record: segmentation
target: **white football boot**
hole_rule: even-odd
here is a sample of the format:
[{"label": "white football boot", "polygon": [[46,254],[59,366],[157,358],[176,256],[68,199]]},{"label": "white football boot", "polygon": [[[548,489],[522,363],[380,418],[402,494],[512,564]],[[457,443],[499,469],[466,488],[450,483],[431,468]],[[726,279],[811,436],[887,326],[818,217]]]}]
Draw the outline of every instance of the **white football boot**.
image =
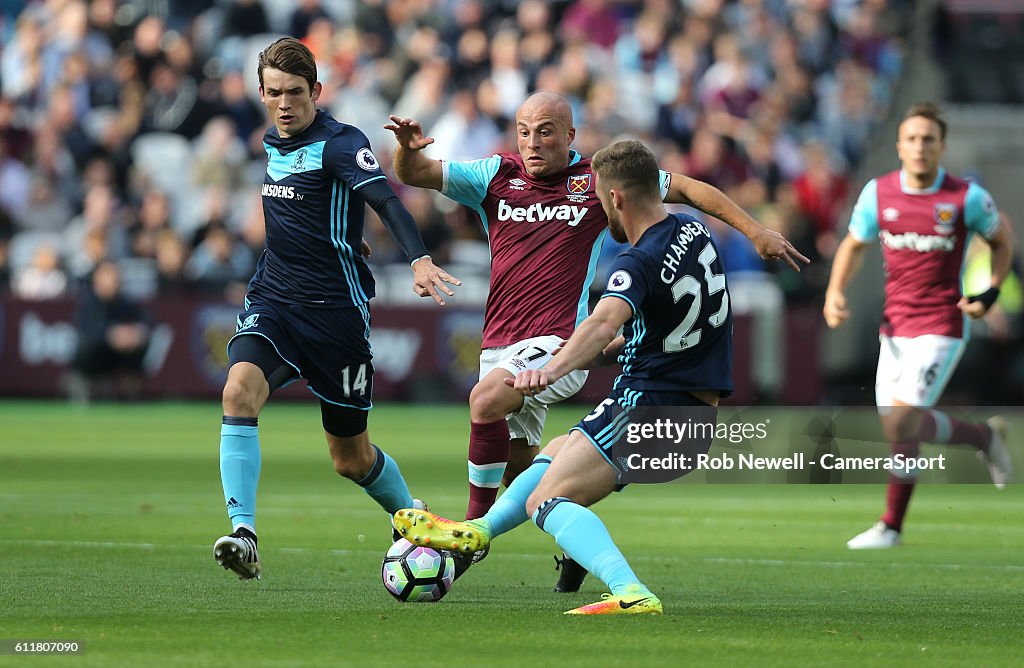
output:
[{"label": "white football boot", "polygon": [[230,570],[237,574],[239,578],[245,580],[261,578],[261,569],[257,549],[257,539],[255,534],[241,527],[230,535],[223,536],[215,542],[213,553],[216,561],[225,569]]},{"label": "white football boot", "polygon": [[994,416],[986,420],[992,431],[992,437],[987,451],[978,451],[977,456],[987,466],[996,489],[1003,490],[1012,479],[1013,471],[1013,464],[1007,446],[1007,440],[1008,424],[1002,416]]},{"label": "white football boot", "polygon": [[888,527],[883,521],[878,521],[875,525],[851,539],[847,543],[847,547],[854,550],[869,549],[883,549],[897,547],[902,544],[900,532]]}]

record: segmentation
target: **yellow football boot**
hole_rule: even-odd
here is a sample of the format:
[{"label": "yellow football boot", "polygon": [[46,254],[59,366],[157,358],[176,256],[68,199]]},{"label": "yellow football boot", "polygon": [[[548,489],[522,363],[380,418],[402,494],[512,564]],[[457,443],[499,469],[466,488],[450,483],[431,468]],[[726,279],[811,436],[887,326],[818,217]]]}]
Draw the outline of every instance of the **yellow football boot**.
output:
[{"label": "yellow football boot", "polygon": [[394,514],[393,524],[398,533],[407,540],[417,545],[465,553],[475,553],[489,546],[490,538],[484,524],[474,520],[462,522],[453,521],[439,516],[425,510],[409,509],[401,509]]}]

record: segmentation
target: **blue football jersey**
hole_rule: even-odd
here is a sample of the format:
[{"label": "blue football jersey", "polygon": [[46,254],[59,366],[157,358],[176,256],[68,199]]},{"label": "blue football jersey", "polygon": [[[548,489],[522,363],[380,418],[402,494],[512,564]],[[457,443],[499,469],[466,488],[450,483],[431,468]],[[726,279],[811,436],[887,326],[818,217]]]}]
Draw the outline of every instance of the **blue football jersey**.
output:
[{"label": "blue football jersey", "polygon": [[616,387],[624,386],[634,390],[665,391],[718,390],[724,397],[732,393],[732,314],[724,269],[709,231],[700,221],[688,215],[670,214],[667,218],[646,230],[637,243],[617,256],[611,268],[606,289],[601,298],[621,298],[630,304],[633,314],[624,327],[625,345],[619,358],[623,373],[616,382]]},{"label": "blue football jersey", "polygon": [[358,128],[337,121],[323,111],[318,111],[312,124],[297,136],[282,138],[273,126],[263,137],[268,160],[262,191],[266,231],[266,246],[249,286],[251,291],[288,302],[329,307],[361,305],[374,296],[374,282],[370,271],[360,252],[365,206],[358,190],[372,182],[386,178],[371,150],[367,138]]}]

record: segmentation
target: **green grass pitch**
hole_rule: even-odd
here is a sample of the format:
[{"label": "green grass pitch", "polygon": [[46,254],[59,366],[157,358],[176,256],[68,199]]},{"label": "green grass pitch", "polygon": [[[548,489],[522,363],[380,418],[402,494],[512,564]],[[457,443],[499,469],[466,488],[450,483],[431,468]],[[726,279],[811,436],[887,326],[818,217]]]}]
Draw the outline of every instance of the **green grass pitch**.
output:
[{"label": "green grass pitch", "polygon": [[[212,561],[212,542],[227,529],[218,465],[219,406],[214,403],[97,406],[81,411],[56,403],[0,402],[0,639],[84,639],[82,656],[27,659],[0,655],[0,665],[149,666],[449,665],[454,666],[840,665],[1020,666],[1024,625],[1024,485],[998,492],[990,485],[922,485],[917,491],[901,550],[851,553],[843,543],[875,520],[883,505],[883,488],[876,485],[636,485],[596,507],[640,577],[662,596],[665,617],[567,618],[561,611],[598,599],[604,585],[590,578],[580,594],[555,595],[554,542],[529,523],[499,540],[488,559],[472,571],[438,604],[402,604],[391,599],[380,582],[380,561],[389,543],[388,519],[358,488],[332,473],[315,404],[270,404],[261,419],[263,469],[258,505],[264,580],[242,583]],[[465,506],[465,407],[380,406],[371,413],[371,435],[400,462],[414,492],[442,514],[458,514]],[[562,432],[587,410],[574,405],[553,411],[546,436]]]}]

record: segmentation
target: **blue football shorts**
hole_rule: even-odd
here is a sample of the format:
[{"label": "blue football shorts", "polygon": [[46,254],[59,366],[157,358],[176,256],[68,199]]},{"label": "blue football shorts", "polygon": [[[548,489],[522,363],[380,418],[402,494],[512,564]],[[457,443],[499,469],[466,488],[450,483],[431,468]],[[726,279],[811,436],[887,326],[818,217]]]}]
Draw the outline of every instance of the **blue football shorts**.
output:
[{"label": "blue football shorts", "polygon": [[301,304],[290,304],[250,294],[245,298],[244,309],[237,317],[235,333],[227,347],[240,336],[260,336],[269,341],[283,361],[295,370],[295,379],[305,378],[312,393],[330,404],[368,411],[372,404],[373,365],[369,341],[370,319],[368,305],[332,308],[314,307]]},{"label": "blue football shorts", "polygon": [[570,430],[579,432],[594,445],[608,463],[616,470],[620,487],[633,482],[646,483],[667,482],[681,477],[693,470],[696,454],[706,454],[711,446],[717,422],[717,407],[702,402],[689,392],[634,390],[621,385]]}]

